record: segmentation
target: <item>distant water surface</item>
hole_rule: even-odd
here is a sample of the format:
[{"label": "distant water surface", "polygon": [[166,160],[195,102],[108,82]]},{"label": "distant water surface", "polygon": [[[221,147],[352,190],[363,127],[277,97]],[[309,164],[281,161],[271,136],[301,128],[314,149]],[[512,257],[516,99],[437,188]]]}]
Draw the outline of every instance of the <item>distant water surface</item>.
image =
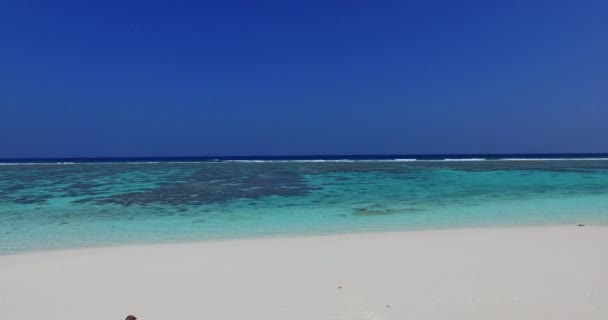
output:
[{"label": "distant water surface", "polygon": [[302,235],[489,226],[568,224],[608,224],[608,157],[558,155],[548,159],[537,157],[476,157],[426,158],[406,157],[385,159],[381,158],[229,159],[148,159],[101,161],[32,161],[1,161],[0,170],[0,254],[39,250],[108,245],[249,238],[283,235]]}]

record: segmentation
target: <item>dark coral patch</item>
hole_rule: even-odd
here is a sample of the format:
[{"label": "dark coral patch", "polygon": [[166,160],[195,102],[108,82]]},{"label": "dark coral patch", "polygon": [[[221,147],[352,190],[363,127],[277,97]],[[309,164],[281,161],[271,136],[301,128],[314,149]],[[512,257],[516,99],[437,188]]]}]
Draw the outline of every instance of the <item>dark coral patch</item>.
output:
[{"label": "dark coral patch", "polygon": [[358,208],[353,210],[352,215],[355,216],[379,216],[388,215],[392,214],[392,212],[388,210],[376,209],[362,208]]}]

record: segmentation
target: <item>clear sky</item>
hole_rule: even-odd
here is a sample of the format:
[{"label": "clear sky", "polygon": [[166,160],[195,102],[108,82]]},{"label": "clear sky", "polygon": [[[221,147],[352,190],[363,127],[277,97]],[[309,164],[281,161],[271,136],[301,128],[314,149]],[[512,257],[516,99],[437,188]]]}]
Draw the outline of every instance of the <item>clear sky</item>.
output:
[{"label": "clear sky", "polygon": [[140,156],[473,153],[608,152],[608,1],[432,1],[148,1],[8,1],[0,1],[0,157]]}]

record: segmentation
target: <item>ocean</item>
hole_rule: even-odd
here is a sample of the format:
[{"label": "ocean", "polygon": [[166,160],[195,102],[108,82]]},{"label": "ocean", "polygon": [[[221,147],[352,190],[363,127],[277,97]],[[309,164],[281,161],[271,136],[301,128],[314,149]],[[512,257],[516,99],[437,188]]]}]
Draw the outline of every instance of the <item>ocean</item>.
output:
[{"label": "ocean", "polygon": [[498,155],[350,156],[157,158],[38,159],[0,159],[0,255],[30,251],[114,245],[219,240],[250,238],[429,229],[575,224],[608,224],[608,154],[555,154],[551,155]]}]

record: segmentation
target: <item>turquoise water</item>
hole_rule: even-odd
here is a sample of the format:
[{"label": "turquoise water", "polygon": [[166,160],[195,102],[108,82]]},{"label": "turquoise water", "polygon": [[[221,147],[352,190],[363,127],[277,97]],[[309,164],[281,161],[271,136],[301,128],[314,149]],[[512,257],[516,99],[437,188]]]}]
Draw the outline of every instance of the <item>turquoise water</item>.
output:
[{"label": "turquoise water", "polygon": [[290,161],[170,163],[113,163],[0,165],[0,254],[39,250],[122,244],[172,242],[262,237],[282,235],[301,235],[465,227],[562,224],[608,224],[608,161],[599,160],[496,161]]}]

